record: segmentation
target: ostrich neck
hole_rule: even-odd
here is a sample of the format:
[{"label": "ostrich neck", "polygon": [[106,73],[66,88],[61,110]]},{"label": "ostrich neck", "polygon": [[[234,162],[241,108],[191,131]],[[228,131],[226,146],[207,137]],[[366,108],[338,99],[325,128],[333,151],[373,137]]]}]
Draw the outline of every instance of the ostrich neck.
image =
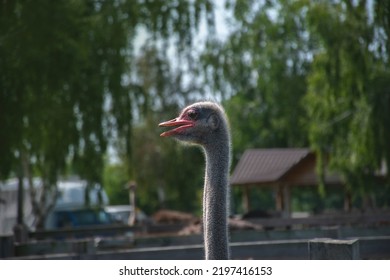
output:
[{"label": "ostrich neck", "polygon": [[230,160],[230,150],[229,135],[221,138],[222,141],[215,142],[212,144],[204,146],[206,160],[205,177],[203,204],[204,236],[206,259],[229,259],[228,234],[228,226],[227,222],[228,212],[228,200],[229,192],[228,188]]}]

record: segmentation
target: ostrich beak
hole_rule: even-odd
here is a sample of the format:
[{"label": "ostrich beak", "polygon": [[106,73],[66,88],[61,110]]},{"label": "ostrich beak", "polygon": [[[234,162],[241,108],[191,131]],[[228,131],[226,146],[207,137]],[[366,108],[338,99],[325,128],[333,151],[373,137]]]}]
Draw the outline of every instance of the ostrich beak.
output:
[{"label": "ostrich beak", "polygon": [[170,130],[162,133],[160,136],[165,137],[171,136],[177,134],[186,129],[194,126],[194,122],[193,121],[185,120],[181,120],[176,118],[169,121],[163,122],[159,124],[159,127],[177,127],[175,128]]}]

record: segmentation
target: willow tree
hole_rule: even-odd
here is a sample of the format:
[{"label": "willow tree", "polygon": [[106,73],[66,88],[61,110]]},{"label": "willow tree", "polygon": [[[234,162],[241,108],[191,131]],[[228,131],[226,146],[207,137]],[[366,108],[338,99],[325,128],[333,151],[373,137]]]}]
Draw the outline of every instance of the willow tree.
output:
[{"label": "willow tree", "polygon": [[[293,147],[310,145],[320,156],[320,162],[325,162],[325,154],[330,154],[330,167],[344,175],[351,192],[359,196],[373,191],[380,183],[375,175],[385,166],[389,166],[390,133],[389,110],[389,1],[358,1],[346,0],[324,1],[306,1],[276,0],[272,1],[226,1],[230,17],[228,24],[232,31],[225,40],[210,41],[203,56],[205,80],[211,90],[225,96],[225,103],[233,126],[233,143],[236,156],[249,147]],[[389,197],[389,187],[380,189],[381,197]],[[320,165],[317,171],[322,172],[324,165]]]},{"label": "willow tree", "polygon": [[[42,178],[43,194],[33,197],[34,212],[37,217],[37,227],[41,227],[48,209],[52,207],[56,194],[56,183],[59,176],[65,173],[69,163],[77,174],[92,183],[101,182],[105,153],[113,135],[125,141],[124,152],[128,165],[132,164],[132,145],[134,118],[141,110],[144,100],[149,100],[155,96],[155,92],[139,91],[139,79],[147,78],[148,70],[134,80],[134,61],[138,54],[136,41],[140,29],[144,30],[156,44],[166,44],[173,41],[177,51],[184,60],[188,59],[193,38],[193,33],[198,27],[202,18],[212,22],[212,6],[208,0],[188,1],[128,1],[124,0],[108,1],[52,1],[48,0],[28,1],[1,1],[0,8],[0,169],[2,178],[18,174],[22,177],[38,176]],[[132,176],[132,171],[129,167],[128,176]],[[162,51],[163,56],[168,56],[167,51]]]},{"label": "willow tree", "polygon": [[312,39],[318,43],[318,50],[314,57],[312,70],[308,79],[309,87],[306,99],[308,106],[310,142],[320,155],[325,152],[330,154],[330,165],[344,175],[350,191],[363,196],[370,193],[378,183],[376,176],[384,165],[390,166],[390,120],[389,113],[390,105],[389,30],[389,22],[390,10],[387,2],[351,1],[322,1],[311,3],[308,10],[308,20],[311,30]]},{"label": "willow tree", "polygon": [[302,99],[306,91],[306,77],[310,64],[311,47],[307,34],[304,9],[304,1],[227,1],[226,9],[231,16],[228,20],[228,25],[231,31],[225,40],[214,40],[208,45],[203,57],[205,68],[206,81],[211,90],[225,96],[226,106],[233,128],[233,139],[234,151],[238,156],[245,148],[256,147],[296,147],[306,146],[308,142],[304,120],[306,116]]}]

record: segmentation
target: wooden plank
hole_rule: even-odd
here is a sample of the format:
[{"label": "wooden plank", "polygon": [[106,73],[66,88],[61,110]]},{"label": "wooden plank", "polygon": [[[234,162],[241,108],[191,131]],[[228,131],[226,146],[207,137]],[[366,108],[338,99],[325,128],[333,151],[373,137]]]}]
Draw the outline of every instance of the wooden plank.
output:
[{"label": "wooden plank", "polygon": [[[230,236],[231,243],[244,242],[287,240],[305,239],[307,240],[315,238],[330,238],[339,239],[382,236],[390,236],[390,227],[377,227],[363,228],[359,227],[355,228],[347,227],[334,227],[321,229],[315,228],[292,230],[283,230],[261,231],[249,230],[231,231]],[[133,247],[137,248],[178,246],[191,245],[201,245],[203,242],[203,237],[199,234],[179,236],[175,235],[141,236],[135,236],[134,242],[123,242],[124,237],[116,237],[112,240],[122,239],[116,245],[109,241],[112,239],[102,238],[102,242],[97,249],[99,251],[103,250],[126,249]],[[49,252],[54,253],[69,253],[72,251],[64,244],[76,241],[74,239],[63,241],[55,241],[51,240],[37,241],[17,246],[17,250],[18,256],[30,254],[36,255],[39,254],[45,254]],[[26,247],[32,247],[27,250]],[[60,243],[57,245],[53,243]]]},{"label": "wooden plank", "polygon": [[21,257],[31,255],[44,255],[49,253],[52,254],[57,254],[68,253],[66,254],[74,253],[79,255],[86,254],[93,254],[97,251],[93,239],[87,239],[85,240],[78,240],[56,241],[49,240],[15,245],[15,256],[19,256]]},{"label": "wooden plank", "polygon": [[267,260],[307,260],[307,240],[279,240],[277,241],[267,241],[249,242],[235,243],[231,244],[232,258],[235,259],[244,259]]},{"label": "wooden plank", "polygon": [[[343,239],[367,237],[384,236],[390,236],[390,227],[372,227],[368,228],[356,227],[333,227],[329,228],[314,228],[290,230],[275,230],[269,231],[259,230],[248,230],[230,231],[230,239],[231,243],[244,242],[269,241],[282,240],[304,239],[308,240],[316,238],[324,238]],[[139,248],[146,247],[163,247],[170,246],[202,244],[203,240],[202,235],[198,234],[184,236],[171,235],[148,237],[135,237],[135,246]]]},{"label": "wooden plank", "polygon": [[360,254],[362,259],[373,259],[377,260],[380,259],[384,259],[389,260],[390,258],[390,236],[370,236],[368,237],[363,237],[359,238],[360,248]]},{"label": "wooden plank", "polygon": [[[258,225],[261,225],[265,228],[280,228],[305,227],[317,227],[330,226],[353,225],[365,226],[378,225],[390,225],[390,212],[371,213],[363,213],[326,215],[316,216],[305,218],[272,218],[250,219],[246,220]],[[150,225],[139,226],[113,225],[109,225],[80,228],[76,228],[53,230],[30,232],[28,238],[37,240],[48,239],[82,238],[97,236],[109,236],[122,235],[127,233],[142,234],[149,233],[147,234],[176,233],[186,225],[184,224],[160,225],[155,225]]]},{"label": "wooden plank", "polygon": [[14,236],[10,235],[12,236],[0,236],[0,259],[2,258],[6,258],[13,257],[14,255],[14,245],[15,241],[14,240]]},{"label": "wooden plank", "polygon": [[384,224],[390,225],[390,212],[383,213],[361,213],[342,215],[343,214],[331,215],[326,215],[316,216],[305,218],[271,218],[249,219],[247,220],[256,224],[261,225],[264,227],[288,227],[300,225],[303,226],[323,226],[346,225],[373,225]]},{"label": "wooden plank", "polygon": [[[133,259],[144,260],[173,260],[180,259],[184,260],[203,259],[204,253],[203,245],[192,245],[190,246],[174,246],[164,247],[142,248],[126,250],[106,252],[97,252],[94,254],[77,254],[73,253],[67,254],[40,255],[19,257],[14,259],[62,259],[109,260],[113,259],[118,260],[129,260]],[[245,242],[231,243],[232,259],[238,259],[278,260],[300,260],[309,259],[308,250],[308,244],[309,240],[282,240],[280,241]],[[360,255],[361,259],[390,259],[390,236],[384,237],[364,237],[359,239],[359,244],[361,248]]]},{"label": "wooden plank", "polygon": [[357,239],[349,240],[341,240],[333,239],[321,238],[319,239],[313,239],[308,242],[309,254],[309,260],[352,260],[360,259],[359,243]]},{"label": "wooden plank", "polygon": [[[232,243],[230,247],[232,259],[251,259],[276,260],[280,259],[297,260],[307,259],[307,240],[291,240],[289,241],[255,242]],[[148,248],[134,249],[118,252],[101,252],[89,257],[93,259],[104,260],[108,259],[125,260],[176,260],[180,259],[187,260],[200,260],[204,258],[204,250],[203,245],[192,245],[190,246],[176,246],[153,248]]]},{"label": "wooden plank", "polygon": [[187,224],[168,224],[166,225],[152,224],[150,225],[135,226],[121,225],[110,225],[88,226],[80,228],[69,228],[50,230],[42,230],[33,232],[29,232],[29,238],[34,240],[53,239],[61,239],[80,238],[84,238],[96,236],[114,236],[123,235],[129,233],[138,233],[142,234],[149,233],[151,234],[156,233],[175,233],[181,230]]},{"label": "wooden plank", "polygon": [[125,225],[101,225],[97,226],[88,226],[80,228],[67,228],[51,230],[41,230],[29,233],[29,238],[34,240],[53,239],[61,239],[84,238],[94,236],[107,236],[122,235],[127,233],[136,231],[140,232],[144,229],[141,227],[132,227]]}]

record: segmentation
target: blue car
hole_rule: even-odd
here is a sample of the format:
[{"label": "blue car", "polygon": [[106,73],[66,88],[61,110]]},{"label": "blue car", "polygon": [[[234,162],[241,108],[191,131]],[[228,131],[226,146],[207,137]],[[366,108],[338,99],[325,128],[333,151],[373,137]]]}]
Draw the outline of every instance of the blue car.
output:
[{"label": "blue car", "polygon": [[80,208],[78,209],[55,210],[53,214],[54,221],[54,227],[58,229],[65,228],[75,228],[87,226],[104,225],[108,225],[114,223],[111,217],[104,209],[98,208]]}]

